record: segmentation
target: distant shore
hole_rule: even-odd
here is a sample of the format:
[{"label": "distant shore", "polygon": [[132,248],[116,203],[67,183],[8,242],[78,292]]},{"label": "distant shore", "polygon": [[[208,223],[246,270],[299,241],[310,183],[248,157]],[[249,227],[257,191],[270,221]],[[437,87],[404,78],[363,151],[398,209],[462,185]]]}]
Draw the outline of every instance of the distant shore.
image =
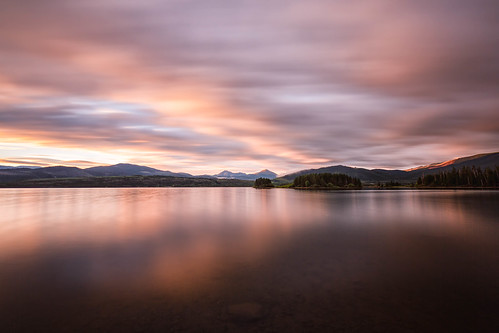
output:
[{"label": "distant shore", "polygon": [[253,181],[233,179],[202,178],[186,177],[160,176],[111,176],[109,177],[96,177],[74,178],[51,178],[37,179],[21,180],[5,183],[0,183],[0,188],[93,188],[148,187],[252,187]]},{"label": "distant shore", "polygon": [[[254,186],[254,182],[249,180],[187,177],[161,176],[105,176],[103,177],[56,178],[51,178],[29,179],[0,183],[0,188],[112,188],[135,187],[252,187],[258,189],[271,189],[275,186]],[[412,186],[408,185],[381,187],[370,185],[365,185],[361,187],[355,186],[330,186],[324,187],[320,186],[298,187],[294,187],[289,184],[278,185],[274,188],[286,188],[307,191],[334,191],[357,190],[499,190],[499,187],[474,187],[468,186],[452,187]]]}]

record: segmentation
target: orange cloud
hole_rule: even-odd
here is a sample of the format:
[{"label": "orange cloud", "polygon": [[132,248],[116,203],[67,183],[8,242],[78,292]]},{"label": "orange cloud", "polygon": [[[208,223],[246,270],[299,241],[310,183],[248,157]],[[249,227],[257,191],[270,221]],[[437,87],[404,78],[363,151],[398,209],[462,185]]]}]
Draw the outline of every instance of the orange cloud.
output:
[{"label": "orange cloud", "polygon": [[209,0],[193,8],[185,3],[163,1],[145,5],[130,1],[113,2],[89,1],[68,4],[60,0],[46,1],[31,2],[29,12],[20,3],[12,2],[3,6],[0,17],[4,29],[0,29],[0,69],[0,141],[13,147],[19,143],[25,147],[0,151],[0,159],[17,160],[26,156],[64,161],[88,160],[98,163],[125,162],[129,161],[191,172],[232,168],[248,172],[268,167],[278,172],[331,163],[367,166],[407,167],[425,163],[417,152],[424,151],[428,162],[495,149],[499,136],[497,108],[498,63],[496,6],[493,2],[437,1],[404,2],[374,1],[367,3],[319,1],[306,2],[290,1],[226,3]]}]

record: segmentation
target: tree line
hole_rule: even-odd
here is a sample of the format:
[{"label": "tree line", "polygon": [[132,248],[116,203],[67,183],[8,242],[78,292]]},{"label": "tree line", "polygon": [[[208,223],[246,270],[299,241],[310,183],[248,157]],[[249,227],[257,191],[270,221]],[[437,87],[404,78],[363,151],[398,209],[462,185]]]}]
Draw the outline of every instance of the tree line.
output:
[{"label": "tree line", "polygon": [[335,173],[314,173],[312,174],[302,175],[295,178],[293,184],[294,187],[344,187],[361,188],[362,186],[360,179],[343,174]]},{"label": "tree line", "polygon": [[499,166],[496,166],[495,169],[487,168],[483,170],[479,167],[472,166],[472,167],[465,166],[459,169],[454,168],[448,171],[443,171],[437,174],[424,175],[418,178],[417,183],[418,186],[440,187],[461,187],[459,186],[468,187],[499,187]]}]

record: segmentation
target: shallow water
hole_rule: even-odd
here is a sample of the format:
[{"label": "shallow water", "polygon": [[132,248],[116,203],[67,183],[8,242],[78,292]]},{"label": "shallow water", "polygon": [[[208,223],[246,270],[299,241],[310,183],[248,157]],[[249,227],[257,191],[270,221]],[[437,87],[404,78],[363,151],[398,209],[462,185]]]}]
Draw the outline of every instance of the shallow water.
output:
[{"label": "shallow water", "polygon": [[462,330],[488,332],[499,331],[499,191],[368,191],[316,192],[285,189],[257,190],[250,188],[123,188],[117,189],[0,189],[0,322],[5,331],[255,331],[437,331]]}]

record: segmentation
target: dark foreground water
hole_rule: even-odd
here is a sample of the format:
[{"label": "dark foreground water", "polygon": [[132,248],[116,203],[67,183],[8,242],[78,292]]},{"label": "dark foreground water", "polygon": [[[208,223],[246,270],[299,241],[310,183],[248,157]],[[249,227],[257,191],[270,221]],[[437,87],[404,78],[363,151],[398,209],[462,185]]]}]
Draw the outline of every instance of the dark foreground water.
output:
[{"label": "dark foreground water", "polygon": [[205,331],[299,332],[318,331],[361,332],[440,331],[499,332],[499,191],[389,191],[313,192],[282,189],[258,190],[247,188],[145,188],[138,189],[0,189],[0,331],[131,332]]}]

